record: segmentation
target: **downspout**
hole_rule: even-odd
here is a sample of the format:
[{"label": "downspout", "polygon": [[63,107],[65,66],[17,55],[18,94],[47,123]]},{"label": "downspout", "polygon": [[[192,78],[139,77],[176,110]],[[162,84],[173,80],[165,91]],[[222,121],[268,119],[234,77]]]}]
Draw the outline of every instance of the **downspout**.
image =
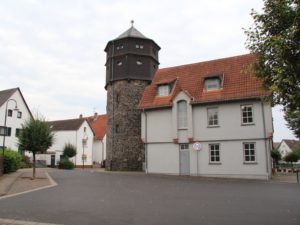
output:
[{"label": "downspout", "polygon": [[266,131],[265,116],[264,105],[262,101],[261,102],[262,112],[263,122],[263,126],[264,138],[266,158],[266,169],[268,180],[269,178],[269,159],[268,161],[269,157],[267,144]]},{"label": "downspout", "polygon": [[148,155],[147,146],[147,114],[144,108],[143,111],[143,112],[145,116],[145,145],[144,143],[145,151],[145,171],[147,175],[148,173],[148,160],[147,153]]}]

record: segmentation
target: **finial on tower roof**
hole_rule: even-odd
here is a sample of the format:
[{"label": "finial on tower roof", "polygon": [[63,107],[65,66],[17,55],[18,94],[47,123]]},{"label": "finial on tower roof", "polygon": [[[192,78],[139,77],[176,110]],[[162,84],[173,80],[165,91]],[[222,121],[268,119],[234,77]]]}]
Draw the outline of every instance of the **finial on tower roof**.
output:
[{"label": "finial on tower roof", "polygon": [[134,21],[135,20],[131,20],[131,25],[133,28]]}]

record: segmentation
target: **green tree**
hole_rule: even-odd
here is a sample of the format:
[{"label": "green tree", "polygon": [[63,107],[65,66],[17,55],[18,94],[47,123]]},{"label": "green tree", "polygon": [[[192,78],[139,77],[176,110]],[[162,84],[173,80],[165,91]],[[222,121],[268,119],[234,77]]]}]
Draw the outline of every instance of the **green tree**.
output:
[{"label": "green tree", "polygon": [[291,164],[293,168],[293,162],[297,162],[299,159],[298,155],[293,151],[291,152],[290,152],[284,157],[284,161],[292,163]]},{"label": "green tree", "polygon": [[263,87],[270,91],[271,94],[269,99],[272,105],[282,104],[286,112],[286,118],[290,128],[294,130],[296,135],[299,137],[300,130],[299,126],[300,122],[299,104],[300,100],[300,11],[299,0],[264,0],[263,12],[259,13],[252,9],[251,15],[254,21],[254,25],[245,31],[247,38],[246,45],[250,52],[256,55],[256,61],[253,66],[255,76],[262,81]]},{"label": "green tree", "polygon": [[54,140],[53,135],[49,126],[44,119],[40,118],[36,118],[38,119],[31,119],[25,122],[22,126],[22,130],[19,136],[18,135],[18,140],[19,148],[23,150],[26,150],[32,152],[33,156],[33,179],[35,179],[36,169],[36,154],[39,153],[44,153],[52,145]]},{"label": "green tree", "polygon": [[273,149],[271,152],[271,156],[273,160],[274,164],[274,168],[277,164],[278,166],[279,159],[280,161],[282,157],[281,154],[278,149]]},{"label": "green tree", "polygon": [[76,147],[73,145],[69,143],[68,143],[66,144],[65,145],[63,151],[63,156],[65,156],[69,158],[71,158],[75,156],[76,156],[77,152]]}]

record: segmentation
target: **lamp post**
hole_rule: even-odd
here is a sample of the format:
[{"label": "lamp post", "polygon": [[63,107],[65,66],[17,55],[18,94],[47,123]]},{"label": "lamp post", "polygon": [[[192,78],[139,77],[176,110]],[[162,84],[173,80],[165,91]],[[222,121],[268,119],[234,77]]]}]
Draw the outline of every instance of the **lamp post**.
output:
[{"label": "lamp post", "polygon": [[4,172],[4,156],[5,144],[5,140],[7,133],[7,126],[6,128],[7,119],[8,103],[11,101],[15,102],[15,106],[14,111],[17,111],[18,113],[19,110],[17,105],[17,101],[14,99],[8,99],[6,103],[5,113],[4,124],[4,128],[3,143],[2,149],[3,165],[3,174]]}]

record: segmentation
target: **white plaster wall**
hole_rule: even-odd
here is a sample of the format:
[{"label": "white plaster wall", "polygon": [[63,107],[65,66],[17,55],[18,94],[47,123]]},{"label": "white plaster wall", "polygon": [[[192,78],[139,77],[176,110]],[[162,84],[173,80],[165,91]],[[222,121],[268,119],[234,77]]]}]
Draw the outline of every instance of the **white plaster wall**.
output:
[{"label": "white plaster wall", "polygon": [[[264,138],[266,134],[265,135],[263,124],[263,119],[261,107],[261,103],[256,101],[256,102],[231,103],[225,104],[220,104],[205,106],[193,106],[194,130],[194,139],[199,141],[218,140],[243,139],[255,139]],[[253,104],[254,121],[254,125],[242,125],[241,120],[241,108],[240,108],[242,104]],[[210,128],[208,127],[207,116],[207,108],[212,107],[218,107],[219,126]],[[270,118],[268,121],[272,119],[271,109],[270,111],[265,110],[265,118]],[[266,128],[266,133],[273,132],[271,127],[269,124]]]},{"label": "white plaster wall", "polygon": [[[22,113],[22,118],[17,118],[17,112],[13,110],[13,114],[12,117],[7,117],[7,127],[11,127],[11,136],[6,136],[5,139],[5,146],[12,149],[16,151],[18,150],[18,140],[16,136],[16,128],[21,129],[22,125],[26,121],[30,119],[30,113],[27,108],[25,103],[23,100],[19,91],[17,91],[9,98],[17,101],[18,108]],[[4,103],[0,108],[0,126],[4,126],[4,122],[5,114],[6,103]],[[15,107],[15,102],[13,101],[9,101],[8,104],[8,109],[12,109],[12,111]],[[3,144],[3,136],[0,136],[0,146],[4,145]]]},{"label": "white plaster wall", "polygon": [[[208,142],[202,143],[202,149],[198,153],[198,157],[196,151],[192,150],[190,154],[191,170],[191,175],[209,176],[216,177],[224,177],[245,178],[268,179],[268,174],[266,166],[266,161],[265,144],[263,140],[251,140],[248,142],[255,142],[256,146],[256,163],[244,163],[243,152],[243,142],[241,141]],[[209,147],[208,145],[214,143],[220,143],[220,164],[213,164],[209,162]],[[198,172],[197,169],[197,162],[198,164]]]},{"label": "white plaster wall", "polygon": [[[76,164],[78,166],[79,166],[83,165],[83,163],[82,158],[83,150],[87,157],[87,158],[84,164],[85,165],[92,165],[93,160],[92,157],[93,153],[92,152],[93,146],[93,142],[94,136],[92,131],[90,127],[86,121],[85,121],[77,131],[77,154],[75,158]],[[83,138],[85,138],[84,127],[86,127],[86,134],[88,138],[86,147],[83,148],[82,141]]]},{"label": "white plaster wall", "polygon": [[106,159],[106,134],[103,139],[104,140],[94,140],[93,145],[93,162],[100,163],[104,160]]},{"label": "white plaster wall", "polygon": [[[58,131],[54,132],[54,142],[52,146],[46,151],[51,152],[55,152],[55,157],[56,165],[60,159],[60,155],[64,154],[63,153],[63,149],[66,144],[69,143],[77,147],[76,136],[76,131]],[[73,158],[70,160],[73,161],[75,164],[75,159]],[[50,157],[50,155],[47,156]],[[77,150],[78,152],[78,149]],[[49,164],[50,166],[50,163]]]},{"label": "white plaster wall", "polygon": [[282,158],[290,152],[292,151],[287,144],[283,141],[283,143],[282,141],[278,149],[280,152],[282,156]]},{"label": "white plaster wall", "polygon": [[168,144],[151,144],[147,145],[147,161],[148,173],[153,173],[172,174],[179,174],[179,152],[178,145],[170,143]]}]

